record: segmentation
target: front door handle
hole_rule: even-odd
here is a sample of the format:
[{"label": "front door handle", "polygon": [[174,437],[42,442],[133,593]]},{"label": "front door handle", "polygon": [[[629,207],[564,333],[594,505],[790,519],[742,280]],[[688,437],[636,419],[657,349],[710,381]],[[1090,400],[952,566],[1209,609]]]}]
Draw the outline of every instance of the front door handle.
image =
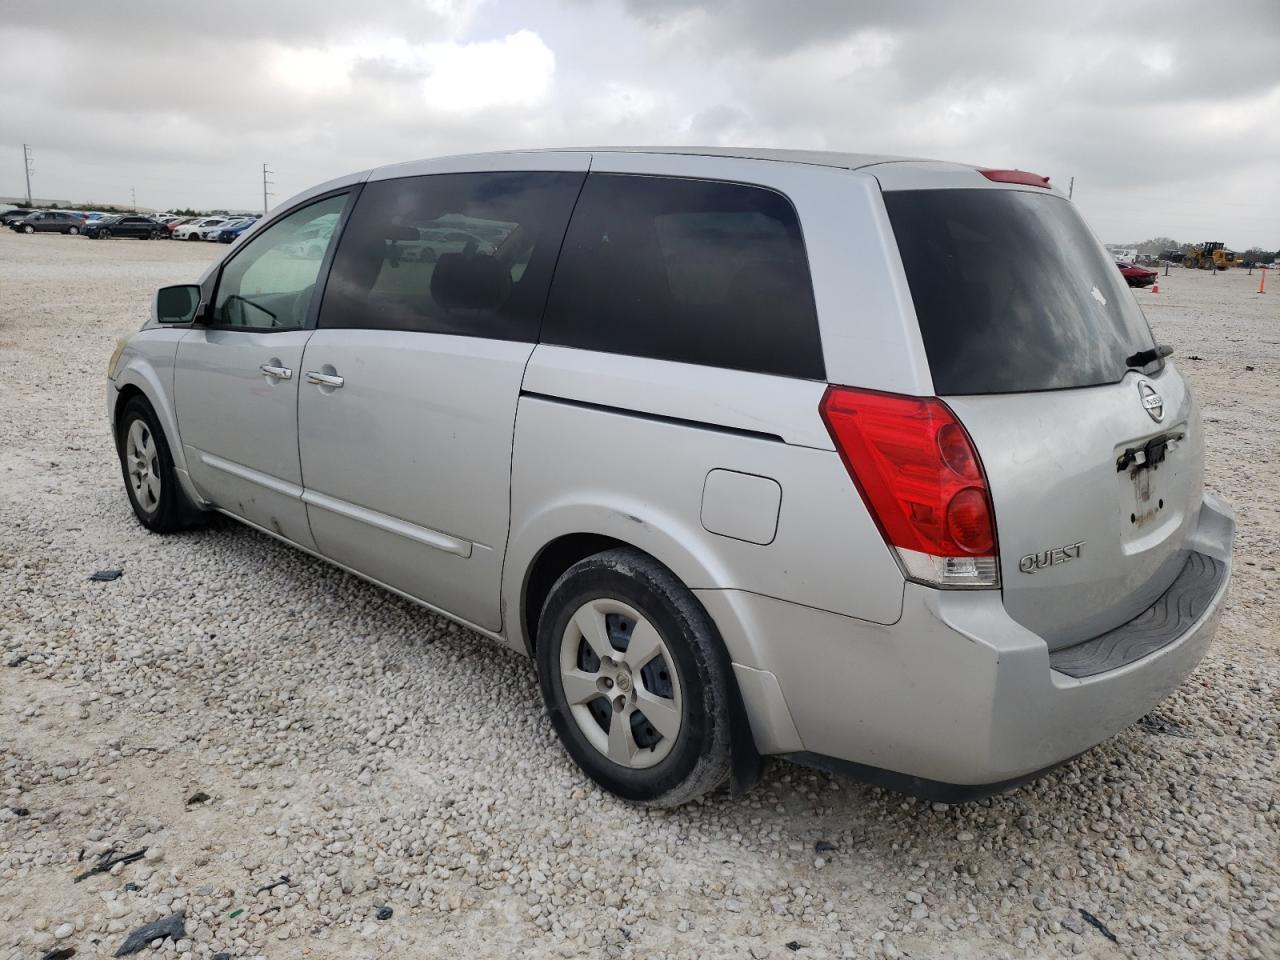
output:
[{"label": "front door handle", "polygon": [[290,368],[264,363],[259,368],[263,375],[272,378],[283,380],[288,380],[292,378],[293,373]]},{"label": "front door handle", "polygon": [[317,371],[309,371],[306,376],[309,383],[332,388],[341,388],[344,384],[344,378],[340,376],[321,373]]}]

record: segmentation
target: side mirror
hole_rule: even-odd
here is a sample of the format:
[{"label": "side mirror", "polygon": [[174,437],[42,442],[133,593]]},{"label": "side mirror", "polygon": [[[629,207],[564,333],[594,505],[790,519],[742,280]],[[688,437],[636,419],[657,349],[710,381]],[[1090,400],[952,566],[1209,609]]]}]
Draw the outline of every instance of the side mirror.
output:
[{"label": "side mirror", "polygon": [[195,319],[200,302],[201,288],[194,284],[186,284],[163,287],[157,290],[153,303],[153,315],[158,322],[164,324],[179,324],[190,323]]}]

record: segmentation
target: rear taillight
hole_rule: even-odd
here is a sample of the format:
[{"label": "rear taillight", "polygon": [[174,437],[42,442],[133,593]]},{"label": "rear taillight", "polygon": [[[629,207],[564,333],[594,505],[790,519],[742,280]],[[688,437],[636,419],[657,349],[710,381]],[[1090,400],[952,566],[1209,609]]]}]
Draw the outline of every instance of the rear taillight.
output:
[{"label": "rear taillight", "polygon": [[967,432],[942,400],[882,393],[830,386],[821,402],[821,416],[854,482],[888,544],[895,549],[908,578],[931,585],[953,587],[999,587],[995,524],[987,482],[978,454]]}]

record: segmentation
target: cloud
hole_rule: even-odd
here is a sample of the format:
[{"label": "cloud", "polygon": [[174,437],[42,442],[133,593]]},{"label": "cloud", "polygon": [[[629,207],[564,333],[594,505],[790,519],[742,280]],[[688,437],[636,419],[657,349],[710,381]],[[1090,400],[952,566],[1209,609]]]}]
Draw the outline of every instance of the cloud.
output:
[{"label": "cloud", "polygon": [[[1077,200],[1100,234],[1119,241],[1159,232],[1191,239],[1211,233],[1235,246],[1279,245],[1280,93],[1280,4],[1249,0],[1209,18],[1148,0],[1010,5],[992,0],[901,0],[892,4],[821,0],[785,5],[766,0],[323,0],[225,0],[213,9],[173,0],[137,0],[125,6],[80,0],[9,0],[0,29],[0,156],[18,157],[23,141],[35,145],[37,195],[121,201],[133,186],[146,205],[251,205],[259,194],[261,163],[272,164],[281,197],[342,172],[423,156],[512,147],[642,142],[806,147],[926,156],[1037,170],[1062,183],[1076,176]],[[21,167],[0,166],[0,194],[21,191]]]}]

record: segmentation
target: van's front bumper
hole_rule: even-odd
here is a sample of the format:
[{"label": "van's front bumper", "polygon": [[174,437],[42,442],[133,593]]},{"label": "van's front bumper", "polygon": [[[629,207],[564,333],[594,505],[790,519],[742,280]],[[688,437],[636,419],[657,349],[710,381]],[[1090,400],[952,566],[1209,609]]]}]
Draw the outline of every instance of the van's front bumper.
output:
[{"label": "van's front bumper", "polygon": [[1235,524],[1232,510],[1216,497],[1206,496],[1188,550],[1212,559],[1213,581],[1202,596],[1198,615],[1181,621],[1173,634],[1107,663],[1102,671],[1076,677],[1054,668],[1046,642],[1007,615],[998,591],[941,591],[907,583],[901,621],[885,627],[778,600],[734,591],[697,591],[726,636],[758,748],[929,797],[963,799],[1006,788],[1089,749],[1150,711],[1188,676],[1203,656],[1215,632],[1228,589]]}]

